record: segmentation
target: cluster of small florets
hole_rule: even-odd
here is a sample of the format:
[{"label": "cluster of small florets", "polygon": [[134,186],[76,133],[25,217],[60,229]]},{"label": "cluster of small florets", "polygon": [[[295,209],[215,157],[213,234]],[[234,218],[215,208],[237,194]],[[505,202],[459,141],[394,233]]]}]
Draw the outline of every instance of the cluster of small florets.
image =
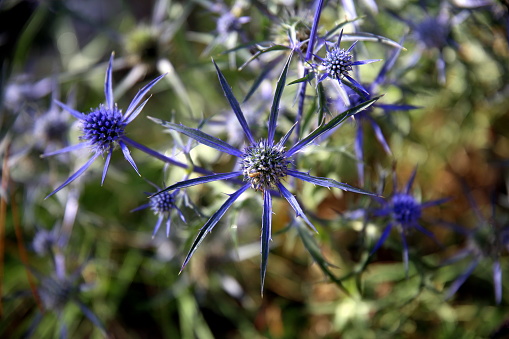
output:
[{"label": "cluster of small florets", "polygon": [[162,192],[161,194],[155,195],[151,197],[149,202],[151,210],[157,215],[169,216],[171,210],[175,208],[175,202],[174,195],[168,192]]},{"label": "cluster of small florets", "polygon": [[83,134],[81,138],[90,142],[90,144],[94,151],[103,153],[109,151],[113,143],[119,139],[123,135],[126,124],[123,120],[122,112],[116,107],[112,110],[108,109],[104,105],[100,105],[98,108],[87,115],[83,123]]},{"label": "cluster of small florets", "polygon": [[353,56],[346,50],[338,47],[334,47],[329,52],[328,50],[324,59],[322,65],[333,79],[340,79],[349,74],[352,69],[352,60]]},{"label": "cluster of small florets", "polygon": [[286,176],[289,162],[284,155],[284,148],[279,145],[270,146],[264,141],[262,141],[257,144],[249,146],[245,149],[242,165],[243,173],[245,180],[250,182],[252,187],[256,190],[263,191],[267,189],[275,188],[276,184],[280,182],[280,179]]},{"label": "cluster of small florets", "polygon": [[392,211],[393,217],[395,221],[402,225],[411,225],[415,223],[420,218],[422,213],[420,204],[415,201],[415,200],[411,195],[407,194],[399,193],[401,194],[395,194],[392,198]]}]

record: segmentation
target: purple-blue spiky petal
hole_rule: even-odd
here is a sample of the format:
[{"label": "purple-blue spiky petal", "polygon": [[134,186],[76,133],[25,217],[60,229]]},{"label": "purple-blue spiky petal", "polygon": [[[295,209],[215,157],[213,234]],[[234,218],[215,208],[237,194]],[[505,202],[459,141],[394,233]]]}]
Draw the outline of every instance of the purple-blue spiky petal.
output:
[{"label": "purple-blue spiky petal", "polygon": [[55,151],[42,154],[41,157],[46,157],[56,155],[73,151],[82,149],[90,145],[88,142],[84,142],[78,144],[69,146]]},{"label": "purple-blue spiky petal", "polygon": [[153,86],[163,78],[166,74],[162,74],[148,83],[148,84],[141,88],[131,102],[126,111],[124,119],[127,119],[132,113],[141,101],[143,98]]},{"label": "purple-blue spiky petal", "polygon": [[151,196],[152,197],[165,192],[178,189],[189,187],[205,183],[221,180],[226,180],[237,177],[242,175],[242,171],[236,171],[234,172],[222,173],[205,176],[186,180],[179,182],[169,186],[164,189],[159,191]]},{"label": "purple-blue spiky petal", "polygon": [[283,196],[288,202],[294,210],[296,213],[297,217],[301,217],[310,227],[312,229],[317,233],[319,233],[318,232],[314,225],[312,224],[304,213],[300,205],[296,199],[293,194],[286,189],[283,184],[279,183],[276,185]]},{"label": "purple-blue spiky petal", "polygon": [[87,116],[82,113],[78,111],[71,108],[65,104],[57,100],[54,100],[55,103],[63,109],[67,111],[76,118],[80,120],[85,120],[86,117]]},{"label": "purple-blue spiky petal", "polygon": [[114,56],[114,52],[112,52],[110,57],[108,66],[105,77],[104,91],[105,93],[106,105],[109,110],[114,110],[114,105],[115,105],[114,101],[112,85],[112,67]]},{"label": "purple-blue spiky petal", "polygon": [[239,197],[243,193],[252,185],[248,183],[232,194],[230,196],[227,200],[211,217],[201,229],[195,240],[192,245],[190,250],[187,255],[184,261],[180,273],[183,270],[195,252],[204,239],[207,234],[211,232],[213,228],[229,208]]},{"label": "purple-blue spiky petal", "polygon": [[374,193],[372,193],[359,188],[354,187],[344,183],[339,182],[335,180],[329,178],[319,177],[312,176],[306,173],[301,172],[293,170],[288,170],[288,175],[292,176],[299,179],[321,186],[329,188],[331,187],[338,188],[343,190],[361,194],[364,194],[374,196],[378,196]]},{"label": "purple-blue spiky petal", "polygon": [[217,65],[213,59],[212,61],[216,69],[217,74],[222,88],[225,95],[240,124],[250,143],[253,144],[256,142],[251,131],[248,125],[244,115],[237,100],[236,99],[229,85],[224,76]]},{"label": "purple-blue spiky petal", "polygon": [[105,180],[108,169],[110,164],[112,153],[112,149],[110,149],[110,150],[107,154],[107,155],[103,169],[101,181],[101,186],[103,185]]},{"label": "purple-blue spiky petal", "polygon": [[261,293],[263,297],[263,291],[266,273],[268,261],[268,256],[270,247],[271,235],[272,211],[272,199],[271,195],[269,191],[265,191],[263,195],[264,199],[263,208],[262,223],[261,246],[261,269],[260,273],[261,277]]},{"label": "purple-blue spiky petal", "polygon": [[134,160],[130,154],[130,152],[128,148],[123,141],[119,141],[119,144],[123,153],[124,157],[131,165],[139,176],[141,176],[137,167],[134,161]]},{"label": "purple-blue spiky petal", "polygon": [[466,270],[455,280],[449,288],[446,294],[445,300],[446,298],[446,300],[452,297],[462,285],[471,274],[478,264],[479,263],[478,259],[474,259],[470,264]]},{"label": "purple-blue spiky petal", "polygon": [[237,149],[225,142],[220,139],[209,135],[197,129],[190,128],[180,124],[176,124],[150,117],[149,118],[164,127],[174,130],[186,135],[191,138],[205,145],[220,151],[237,157],[243,157],[243,152]]},{"label": "purple-blue spiky petal", "polygon": [[370,253],[370,256],[374,254],[383,244],[389,235],[392,229],[393,225],[393,223],[389,223],[385,228],[382,233],[379,239],[373,248]]},{"label": "purple-blue spiky petal", "polygon": [[46,199],[50,197],[56,193],[76,179],[81,175],[83,174],[85,170],[89,168],[92,163],[99,157],[100,153],[95,153],[80,169],[70,176],[67,180],[51,193],[47,196],[44,198]]}]

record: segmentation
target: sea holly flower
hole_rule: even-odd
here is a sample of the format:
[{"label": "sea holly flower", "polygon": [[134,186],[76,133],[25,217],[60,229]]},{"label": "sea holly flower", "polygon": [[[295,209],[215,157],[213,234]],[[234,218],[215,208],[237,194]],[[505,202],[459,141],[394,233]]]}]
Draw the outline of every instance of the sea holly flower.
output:
[{"label": "sea holly flower", "polygon": [[350,72],[353,70],[353,66],[357,66],[372,63],[381,60],[379,59],[375,59],[356,61],[353,58],[352,51],[358,41],[355,41],[347,50],[340,48],[340,44],[343,33],[342,29],[336,44],[330,48],[327,43],[325,44],[326,50],[326,54],[324,58],[315,55],[316,58],[322,62],[320,66],[325,72],[320,76],[319,81],[320,82],[328,78],[338,81],[340,86],[344,84],[352,88],[354,91],[359,92],[364,96],[368,96],[369,92],[358,82],[350,76]]},{"label": "sea holly flower", "polygon": [[421,225],[422,212],[425,208],[438,205],[447,201],[449,199],[441,199],[424,202],[419,202],[410,192],[412,186],[416,175],[416,170],[414,170],[409,180],[403,190],[399,191],[396,186],[396,178],[394,177],[393,181],[395,189],[392,195],[388,199],[376,198],[382,206],[369,211],[366,213],[376,217],[386,217],[390,220],[385,227],[379,239],[369,254],[373,255],[383,244],[390,234],[392,229],[396,228],[401,237],[403,248],[403,257],[405,272],[408,273],[408,247],[406,239],[406,235],[411,231],[416,230],[429,237],[437,243],[439,242],[432,233]]},{"label": "sea holly flower", "polygon": [[[168,238],[170,233],[171,219],[171,213],[175,210],[183,222],[186,223],[186,220],[182,212],[178,207],[176,202],[179,192],[180,191],[176,190],[172,192],[164,192],[160,194],[149,196],[149,202],[138,207],[130,211],[132,212],[137,211],[144,209],[150,208],[154,214],[158,217],[153,233],[152,237],[154,238],[162,223],[166,218],[166,235]],[[159,191],[161,191],[160,187],[154,184],[150,183],[153,186]]]},{"label": "sea holly flower", "polygon": [[85,114],[75,110],[60,101],[55,101],[61,108],[66,110],[81,121],[82,134],[80,138],[82,142],[59,150],[43,154],[44,157],[60,154],[85,148],[89,148],[92,152],[92,156],[80,169],[70,176],[67,180],[45,198],[47,198],[56,193],[76,179],[85,172],[98,157],[106,155],[106,160],[101,181],[101,185],[104,183],[113,150],[118,147],[122,150],[124,157],[139,175],[139,171],[135,163],[126,144],[130,144],[136,147],[135,143],[126,136],[125,130],[126,126],[130,123],[138,116],[148,100],[141,102],[143,98],[148,92],[164,75],[158,77],[150,82],[141,89],[134,98],[126,110],[125,114],[119,109],[114,101],[112,83],[112,68],[114,53],[112,53],[109,62],[105,78],[105,89],[106,105],[101,104],[89,113]]},{"label": "sea holly flower", "polygon": [[346,184],[328,178],[316,177],[293,168],[291,159],[297,153],[310,144],[319,137],[337,126],[346,119],[373,104],[377,97],[340,114],[305,137],[287,149],[285,145],[292,133],[295,126],[290,129],[278,143],[274,140],[281,97],[291,59],[291,54],[286,63],[277,84],[268,121],[268,134],[266,138],[257,141],[248,125],[238,102],[234,96],[229,85],[217,65],[214,63],[222,89],[247,137],[247,146],[243,149],[238,149],[223,141],[196,129],[151,118],[156,122],[169,129],[177,131],[186,135],[205,145],[238,158],[241,169],[236,171],[215,174],[182,181],[169,186],[156,194],[219,180],[226,180],[242,176],[245,182],[240,189],[230,195],[224,204],[210,218],[201,229],[182,265],[183,270],[205,237],[214,227],[235,201],[246,191],[250,188],[263,193],[263,206],[261,238],[261,282],[262,294],[264,283],[271,237],[272,211],[272,200],[274,195],[279,195],[285,198],[296,213],[297,217],[301,217],[312,229],[317,230],[306,216],[298,201],[284,185],[285,178],[288,176],[328,188],[333,187],[352,192],[371,195],[373,194]]},{"label": "sea holly flower", "polygon": [[477,225],[474,229],[461,231],[467,235],[467,247],[445,262],[449,265],[467,257],[471,257],[471,261],[466,270],[457,278],[453,282],[446,293],[446,298],[449,299],[455,294],[479,264],[488,261],[492,261],[492,267],[495,298],[497,304],[500,304],[502,300],[502,272],[500,260],[501,256],[504,251],[509,251],[509,226],[500,224],[496,222],[495,203],[492,204],[491,216],[487,218],[484,216],[470,194],[466,193],[477,220]]}]

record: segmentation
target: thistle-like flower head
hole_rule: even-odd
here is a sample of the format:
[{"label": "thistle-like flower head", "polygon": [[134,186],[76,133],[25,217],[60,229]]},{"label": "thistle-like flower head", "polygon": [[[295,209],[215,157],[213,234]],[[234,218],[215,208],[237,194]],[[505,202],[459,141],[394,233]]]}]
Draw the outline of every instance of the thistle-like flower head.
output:
[{"label": "thistle-like flower head", "polygon": [[175,202],[175,197],[171,194],[167,192],[162,193],[162,194],[154,196],[150,198],[150,207],[154,214],[167,217],[172,209],[176,207]]},{"label": "thistle-like flower head", "polygon": [[[172,212],[176,211],[179,216],[185,224],[186,220],[182,212],[177,205],[177,195],[179,194],[179,190],[177,190],[172,192],[166,191],[159,194],[149,196],[149,202],[136,208],[131,211],[132,212],[148,208],[150,208],[154,214],[158,217],[153,233],[154,238],[162,223],[166,218],[166,234],[168,238],[170,233]],[[153,186],[159,191],[161,191],[160,187],[150,182],[149,183]]]},{"label": "thistle-like flower head", "polygon": [[221,86],[247,138],[247,147],[240,150],[221,140],[205,133],[200,130],[151,118],[156,122],[170,129],[184,134],[203,144],[238,158],[241,165],[241,170],[232,172],[215,174],[182,181],[172,185],[157,193],[161,194],[170,191],[212,181],[232,179],[236,177],[243,176],[246,183],[238,190],[229,196],[226,202],[211,217],[201,229],[188,254],[183,264],[183,269],[205,237],[209,233],[235,201],[250,187],[263,193],[263,203],[261,247],[262,258],[261,263],[261,277],[262,293],[265,278],[271,235],[272,211],[272,197],[275,190],[279,191],[280,196],[284,197],[295,211],[297,216],[302,218],[312,229],[316,230],[305,214],[297,200],[284,185],[284,177],[289,176],[318,185],[326,187],[332,187],[363,194],[374,194],[328,178],[315,177],[291,168],[291,157],[325,133],[329,132],[350,116],[368,107],[375,102],[378,98],[367,101],[335,117],[286,150],[284,146],[293,132],[295,124],[277,144],[274,140],[280,101],[285,84],[289,65],[293,54],[289,55],[277,84],[268,121],[268,134],[266,139],[256,142],[238,102],[234,96],[230,87],[217,65],[215,65]]},{"label": "thistle-like flower head", "polygon": [[349,76],[349,72],[352,71],[353,57],[349,50],[343,49],[339,47],[334,47],[326,52],[326,56],[323,60],[322,65],[325,69],[331,78],[340,80],[346,76]]},{"label": "thistle-like flower head", "polygon": [[326,54],[325,59],[315,55],[316,58],[321,61],[321,68],[323,68],[324,72],[319,79],[320,82],[327,78],[333,79],[338,81],[341,86],[344,83],[366,98],[369,96],[369,93],[361,84],[351,77],[349,72],[353,70],[353,66],[357,66],[379,61],[379,59],[375,59],[355,61],[351,53],[357,42],[356,40],[347,50],[340,48],[340,44],[343,34],[342,30],[336,44],[330,49],[327,43],[325,44],[326,50]]},{"label": "thistle-like flower head", "polygon": [[115,146],[125,133],[124,131],[127,124],[123,119],[123,115],[116,105],[112,110],[107,108],[102,103],[99,107],[87,114],[82,122],[82,130],[83,134],[80,139],[88,142],[91,149],[96,153],[105,153]]},{"label": "thistle-like flower head", "polygon": [[420,219],[422,212],[421,208],[421,204],[417,202],[413,196],[409,194],[399,193],[393,195],[390,202],[392,209],[391,214],[394,221],[402,225],[413,225]]},{"label": "thistle-like flower head", "polygon": [[251,145],[245,148],[243,157],[241,161],[244,178],[244,180],[250,182],[252,188],[259,191],[263,191],[272,189],[276,189],[282,178],[286,177],[290,162],[286,158],[284,152],[284,148],[278,144],[271,146],[265,141],[261,141],[256,145]]},{"label": "thistle-like flower head", "polygon": [[70,113],[81,121],[82,125],[82,134],[80,137],[81,143],[52,152],[46,153],[42,155],[44,157],[59,154],[84,148],[88,148],[92,151],[93,155],[78,171],[73,174],[61,185],[46,197],[47,198],[56,193],[84,173],[99,156],[106,154],[106,161],[103,172],[101,184],[104,182],[111,158],[112,153],[115,148],[120,147],[125,158],[135,170],[139,174],[137,167],[126,144],[130,144],[140,148],[140,146],[125,135],[125,127],[137,117],[149,99],[142,102],[141,101],[148,92],[164,75],[162,75],[153,80],[141,89],[134,98],[124,114],[118,108],[114,101],[112,83],[112,71],[114,54],[112,52],[106,74],[104,91],[106,99],[106,105],[101,104],[96,109],[92,109],[90,113],[84,114],[71,108],[65,104],[55,100],[56,104]]}]

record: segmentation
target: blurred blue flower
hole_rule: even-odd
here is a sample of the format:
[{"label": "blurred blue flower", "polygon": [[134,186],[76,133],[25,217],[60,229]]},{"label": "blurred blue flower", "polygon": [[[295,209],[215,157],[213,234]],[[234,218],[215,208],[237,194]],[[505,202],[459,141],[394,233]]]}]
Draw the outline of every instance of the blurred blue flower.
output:
[{"label": "blurred blue flower", "polygon": [[453,282],[446,293],[446,298],[449,299],[454,295],[479,264],[484,261],[491,261],[493,274],[494,290],[496,303],[500,304],[502,300],[502,273],[500,259],[502,252],[509,251],[509,226],[497,224],[495,211],[496,207],[495,203],[492,203],[492,209],[490,218],[484,216],[468,191],[466,195],[468,198],[471,206],[477,220],[477,225],[474,229],[468,230],[459,230],[467,235],[467,247],[445,262],[447,264],[454,263],[467,257],[471,257],[471,261],[466,270],[457,278]]},{"label": "blurred blue flower", "polygon": [[415,18],[408,19],[401,16],[397,13],[390,11],[391,15],[405,23],[410,27],[413,33],[413,37],[416,42],[418,47],[416,51],[413,55],[409,67],[413,67],[416,63],[420,61],[423,54],[433,51],[438,51],[438,57],[436,58],[436,67],[438,71],[438,79],[441,84],[444,84],[446,80],[446,74],[445,70],[446,66],[444,56],[444,49],[449,46],[457,49],[457,44],[452,35],[452,27],[462,22],[468,13],[464,11],[453,17],[448,6],[444,1],[441,6],[438,14],[434,16],[429,14],[426,7],[422,6],[425,15],[423,19],[419,20]]},{"label": "blurred blue flower", "polygon": [[244,43],[248,43],[248,38],[241,26],[247,23],[252,19],[248,16],[241,16],[247,4],[243,1],[236,1],[230,5],[225,4],[224,1],[218,0],[213,1],[203,0],[198,2],[217,17],[215,18],[216,24],[216,29],[212,34],[214,37],[202,54],[209,54],[212,49],[218,45],[223,45],[228,49],[234,48],[239,42]]},{"label": "blurred blue flower", "polygon": [[[40,256],[50,257],[54,271],[48,274],[41,273],[38,269],[30,268],[30,270],[37,279],[39,283],[32,293],[36,299],[40,311],[36,313],[23,337],[26,338],[32,337],[36,332],[37,328],[45,315],[49,312],[55,314],[58,319],[57,324],[60,338],[68,338],[67,327],[68,316],[64,315],[67,305],[72,304],[77,305],[82,314],[87,318],[100,330],[103,335],[106,335],[106,330],[99,318],[83,302],[80,294],[91,287],[89,283],[82,283],[81,280],[86,263],[78,266],[72,273],[68,274],[68,266],[65,262],[69,255],[65,251],[66,244],[60,240],[67,235],[65,235],[66,230],[56,225],[52,230],[39,229],[32,242],[32,246],[34,250]],[[29,293],[22,292],[21,295],[29,295]],[[76,267],[76,262],[71,263]]]},{"label": "blurred blue flower", "polygon": [[125,134],[125,127],[137,117],[149,99],[139,104],[148,91],[165,75],[162,75],[153,80],[141,89],[134,98],[124,114],[123,114],[114,101],[112,85],[112,68],[114,53],[112,53],[110,58],[105,80],[105,89],[106,105],[100,104],[97,108],[92,110],[89,114],[84,114],[71,108],[65,104],[59,101],[55,101],[60,107],[66,110],[82,122],[82,134],[80,138],[83,142],[56,151],[42,154],[43,157],[55,155],[77,150],[87,147],[92,151],[93,155],[80,169],[73,174],[61,185],[46,197],[47,198],[56,193],[73,181],[86,171],[95,160],[100,156],[106,154],[106,160],[102,175],[101,186],[105,179],[113,151],[117,146],[121,148],[125,158],[135,170],[139,174],[137,167],[126,144],[129,144],[136,147],[137,143],[129,139]]},{"label": "blurred blue flower", "polygon": [[272,197],[277,194],[276,190],[284,197],[295,211],[297,216],[302,218],[312,229],[317,230],[306,216],[297,200],[283,184],[285,178],[289,176],[321,186],[328,187],[334,187],[347,191],[370,195],[374,194],[328,178],[315,177],[303,172],[292,169],[291,157],[310,144],[321,135],[329,131],[354,114],[376,102],[377,98],[370,100],[335,117],[286,150],[285,145],[294,130],[295,124],[277,144],[274,140],[277,122],[280,101],[285,84],[287,74],[292,55],[289,56],[277,84],[268,121],[268,133],[267,138],[256,141],[237,100],[234,96],[229,85],[217,65],[214,63],[222,89],[243,129],[249,143],[243,150],[238,149],[223,141],[199,130],[151,118],[156,122],[167,128],[180,132],[192,138],[205,145],[239,158],[241,169],[236,171],[211,175],[187,180],[174,184],[157,193],[158,194],[173,190],[219,180],[228,180],[239,176],[243,176],[245,183],[240,189],[233,193],[221,207],[211,217],[201,229],[182,265],[183,270],[205,237],[209,233],[232,204],[250,187],[263,193],[263,204],[261,250],[262,255],[261,268],[261,284],[262,294],[264,283],[271,236],[272,212]]},{"label": "blurred blue flower", "polygon": [[[153,233],[152,237],[154,238],[162,223],[166,218],[166,236],[169,237],[170,231],[171,221],[171,217],[172,211],[176,211],[181,219],[185,224],[186,220],[182,212],[178,207],[176,201],[180,190],[176,190],[173,192],[168,192],[166,191],[159,194],[150,196],[149,198],[149,202],[138,207],[130,211],[132,212],[137,211],[144,209],[150,208],[154,214],[158,217]],[[148,182],[153,186],[159,191],[163,190],[156,185]]]},{"label": "blurred blue flower", "polygon": [[[64,273],[59,273],[58,267],[56,273],[45,276],[36,271],[32,271],[39,280],[39,285],[37,288],[37,293],[41,300],[44,312],[49,311],[55,313],[59,319],[58,324],[61,338],[67,338],[67,326],[64,320],[64,309],[68,304],[73,303],[79,308],[83,315],[87,318],[101,331],[103,335],[106,335],[106,329],[96,315],[81,301],[80,294],[83,291],[90,288],[89,284],[80,283],[80,279],[84,265],[82,265],[70,275],[64,274],[66,269],[61,269]],[[31,325],[24,337],[30,337],[36,329],[45,314],[37,314],[33,320]],[[64,265],[62,260],[62,267]]]},{"label": "blurred blue flower", "polygon": [[396,227],[400,234],[403,245],[403,257],[405,272],[408,273],[408,248],[406,239],[406,235],[412,230],[416,230],[431,238],[437,243],[439,243],[433,234],[420,224],[423,209],[429,207],[442,204],[450,199],[441,199],[424,202],[419,202],[410,192],[416,173],[416,168],[412,174],[409,180],[402,191],[399,191],[396,186],[396,177],[393,178],[394,190],[393,194],[388,199],[376,198],[380,203],[381,207],[368,210],[366,214],[368,218],[372,217],[386,217],[390,219],[385,227],[379,239],[370,253],[371,256],[381,247],[390,234],[392,229]]}]

